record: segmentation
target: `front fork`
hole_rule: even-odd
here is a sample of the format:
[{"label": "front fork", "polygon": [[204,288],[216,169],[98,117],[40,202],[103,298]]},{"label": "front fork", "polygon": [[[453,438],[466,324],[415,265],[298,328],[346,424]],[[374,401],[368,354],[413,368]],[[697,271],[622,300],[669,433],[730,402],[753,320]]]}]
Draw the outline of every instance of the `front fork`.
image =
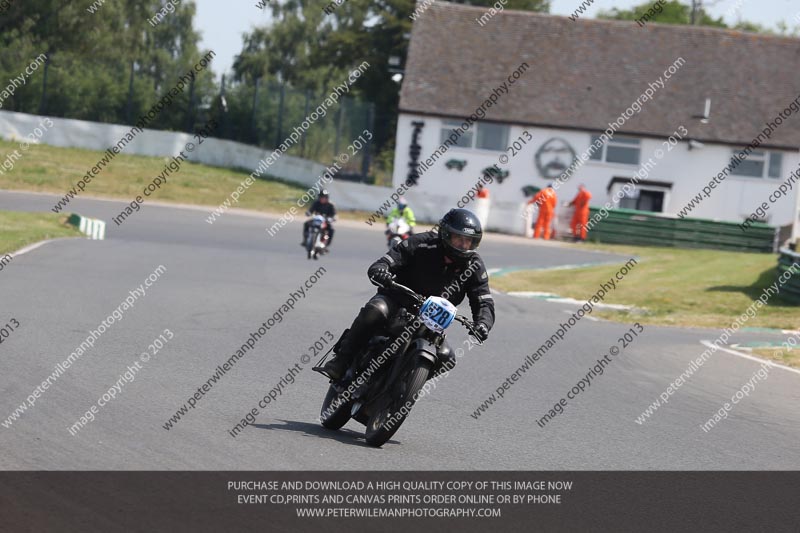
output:
[{"label": "front fork", "polygon": [[435,367],[438,361],[438,348],[439,340],[434,341],[425,337],[421,337],[413,340],[405,349],[402,356],[405,360],[401,360],[393,366],[392,370],[386,382],[386,389],[400,384],[400,377],[410,369],[416,367],[420,359],[424,360],[429,363],[431,368]]}]

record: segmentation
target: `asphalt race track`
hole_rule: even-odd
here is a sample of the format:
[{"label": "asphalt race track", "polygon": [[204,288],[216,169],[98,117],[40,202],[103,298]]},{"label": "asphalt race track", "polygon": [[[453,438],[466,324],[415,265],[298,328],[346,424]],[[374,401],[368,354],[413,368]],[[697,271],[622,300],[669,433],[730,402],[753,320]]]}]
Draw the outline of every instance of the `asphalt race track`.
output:
[{"label": "asphalt race track", "polygon": [[[631,325],[583,319],[477,421],[471,414],[577,307],[496,294],[497,323],[486,346],[469,351],[430,396],[421,400],[396,436],[380,450],[364,445],[362,426],[352,421],[339,432],[326,431],[316,421],[328,383],[299,359],[327,331],[338,337],[373,291],[365,273],[369,263],[385,251],[382,233],[359,222],[339,223],[333,252],[318,262],[308,261],[299,245],[300,220],[270,238],[264,231],[276,218],[228,213],[209,226],[205,210],[146,206],[118,228],[110,221],[126,203],[76,198],[71,209],[109,222],[106,240],[62,239],[14,258],[0,273],[1,324],[15,317],[21,326],[0,345],[0,421],[7,417],[160,264],[167,269],[127,311],[9,427],[0,427],[0,470],[281,470],[376,469],[462,470],[797,469],[800,465],[800,374],[777,368],[717,426],[707,433],[700,428],[759,368],[759,363],[720,350],[643,425],[635,420],[705,348],[700,341],[717,338],[719,331],[648,327],[559,415],[541,429],[535,422],[577,383]],[[539,245],[516,238],[489,235],[481,246],[488,268],[551,266],[623,259],[565,246]],[[274,327],[169,430],[162,426],[320,265],[327,271],[279,324]],[[175,335],[74,437],[68,430],[124,373],[166,328]],[[235,439],[228,433],[298,362],[303,370]],[[0,210],[49,211],[56,196],[2,192]],[[732,342],[781,339],[780,335],[740,331]],[[456,323],[449,338],[459,346],[467,337]]]}]

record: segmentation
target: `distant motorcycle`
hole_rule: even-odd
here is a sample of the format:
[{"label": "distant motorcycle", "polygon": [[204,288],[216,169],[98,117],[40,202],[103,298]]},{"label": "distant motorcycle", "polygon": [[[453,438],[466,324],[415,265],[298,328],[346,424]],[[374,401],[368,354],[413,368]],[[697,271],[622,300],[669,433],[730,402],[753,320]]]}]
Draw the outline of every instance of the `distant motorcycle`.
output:
[{"label": "distant motorcycle", "polygon": [[307,258],[317,260],[320,254],[327,253],[328,249],[327,247],[330,239],[328,231],[331,222],[329,218],[319,214],[315,214],[309,221],[308,232],[306,236],[305,245],[307,253]]},{"label": "distant motorcycle", "polygon": [[[456,307],[446,299],[436,296],[424,297],[405,286],[393,282],[385,287],[404,293],[413,303],[408,309],[402,308],[390,321],[384,331],[376,332],[362,352],[354,357],[351,366],[340,381],[332,380],[322,406],[320,418],[321,424],[328,429],[338,430],[352,418],[366,426],[366,443],[379,448],[393,436],[405,419],[437,362],[439,350],[445,340],[444,330],[454,321],[460,322],[475,336],[475,325],[466,317],[456,314]],[[313,369],[327,376],[322,370],[323,357]]]},{"label": "distant motorcycle", "polygon": [[396,218],[389,223],[387,231],[388,247],[392,248],[401,242],[409,238],[411,234],[411,226],[402,218]]}]

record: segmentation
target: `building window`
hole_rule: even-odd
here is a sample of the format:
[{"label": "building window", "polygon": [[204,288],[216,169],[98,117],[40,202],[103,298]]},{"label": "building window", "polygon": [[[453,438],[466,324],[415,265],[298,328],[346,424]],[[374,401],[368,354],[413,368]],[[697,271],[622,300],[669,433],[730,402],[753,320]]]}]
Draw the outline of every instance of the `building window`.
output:
[{"label": "building window", "polygon": [[[594,150],[590,156],[591,160],[601,161],[611,163],[616,163],[634,165],[640,165],[640,160],[641,144],[639,139],[620,137],[614,137],[604,144],[598,149]],[[594,144],[600,140],[600,136],[591,135],[591,144]]]},{"label": "building window", "polygon": [[[731,169],[732,175],[760,178],[780,178],[782,169],[782,153],[778,152],[752,151],[746,159],[738,163],[736,167]],[[735,165],[737,161],[733,158],[730,165]]]},{"label": "building window", "polygon": [[620,199],[619,208],[653,212],[663,212],[664,197],[665,195],[664,191],[648,190],[639,190],[637,189],[630,194],[626,194]]},{"label": "building window", "polygon": [[[473,148],[496,151],[502,151],[507,148],[510,128],[508,125],[503,125],[487,123],[477,123],[460,135],[455,145],[462,148]],[[448,120],[443,120],[440,138],[440,143],[444,143],[456,129],[462,126],[463,122]]]},{"label": "building window", "polygon": [[[463,122],[448,120],[444,120],[442,125],[440,143],[444,143],[452,133],[460,134],[454,129],[462,127]],[[471,148],[473,143],[473,132],[471,128],[459,136],[455,144],[456,146],[466,148]]]},{"label": "building window", "polygon": [[504,125],[485,123],[479,123],[477,129],[476,148],[488,150],[503,151],[508,147],[509,127]]},{"label": "building window", "polygon": [[618,201],[619,208],[653,212],[663,212],[668,202],[672,183],[642,180],[635,184],[632,177],[613,177],[607,189],[612,201]]},{"label": "building window", "polygon": [[778,152],[770,152],[770,159],[768,171],[768,177],[773,178],[780,178],[782,169],[782,153]]}]

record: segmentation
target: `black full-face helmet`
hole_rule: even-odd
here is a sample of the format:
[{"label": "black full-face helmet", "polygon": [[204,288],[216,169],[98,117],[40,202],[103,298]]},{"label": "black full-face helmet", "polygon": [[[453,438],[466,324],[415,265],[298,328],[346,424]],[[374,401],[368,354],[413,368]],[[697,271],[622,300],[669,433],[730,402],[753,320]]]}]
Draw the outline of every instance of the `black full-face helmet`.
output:
[{"label": "black full-face helmet", "polygon": [[318,199],[329,199],[329,193],[327,189],[323,189],[319,192]]},{"label": "black full-face helmet", "polygon": [[476,215],[467,209],[451,209],[439,222],[438,234],[446,255],[454,260],[463,261],[475,254],[482,238],[482,229],[481,224]]}]

